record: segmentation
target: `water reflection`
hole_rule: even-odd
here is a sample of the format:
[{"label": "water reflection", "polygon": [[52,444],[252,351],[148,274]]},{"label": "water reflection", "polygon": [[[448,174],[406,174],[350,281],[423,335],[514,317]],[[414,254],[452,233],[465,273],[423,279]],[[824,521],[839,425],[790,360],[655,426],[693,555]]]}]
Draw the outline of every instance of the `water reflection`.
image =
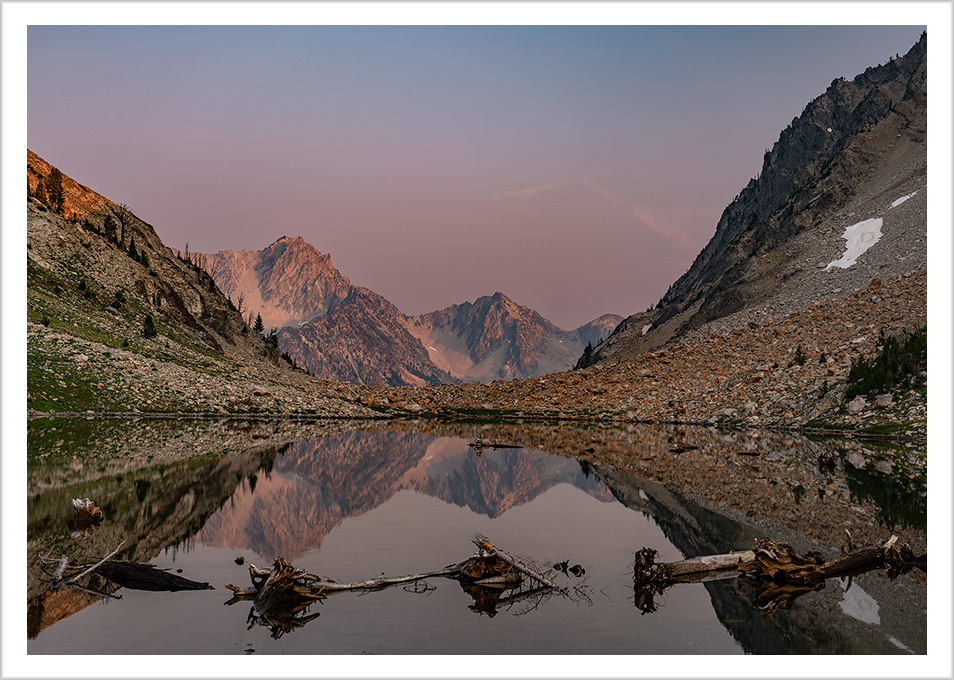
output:
[{"label": "water reflection", "polygon": [[264,475],[255,475],[233,493],[228,503],[207,520],[197,539],[210,546],[251,549],[270,560],[278,554],[290,559],[321,545],[326,534],[348,517],[361,516],[404,490],[413,490],[494,519],[514,506],[525,504],[556,484],[567,483],[606,503],[613,499],[607,488],[596,479],[587,478],[577,461],[532,450],[488,451],[478,458],[464,440],[411,433],[381,433],[355,432],[314,441],[297,442],[286,448]]},{"label": "water reflection", "polygon": [[[589,581],[583,597],[541,599],[534,590],[490,591],[432,580],[365,596],[347,592],[296,610],[280,621],[246,620],[247,636],[266,631],[269,642],[247,643],[264,653],[348,653],[366,650],[395,653],[879,653],[925,651],[925,582],[906,577],[893,584],[877,573],[804,595],[766,616],[760,594],[739,579],[711,582],[667,595],[664,608],[641,617],[632,588],[632,554],[642,546],[654,546],[669,559],[737,550],[766,535],[832,555],[846,526],[862,539],[900,530],[902,540],[924,547],[923,486],[916,464],[920,452],[907,449],[888,453],[859,442],[818,442],[794,436],[684,428],[588,429],[544,426],[402,423],[375,426],[379,431],[341,431],[343,426],[255,423],[189,423],[180,431],[168,423],[108,423],[99,432],[87,421],[77,421],[82,434],[71,449],[70,422],[31,427],[28,512],[28,622],[31,653],[234,653],[235,640],[206,629],[235,630],[234,607],[222,608],[224,584],[248,581],[247,567],[234,564],[237,554],[264,566],[280,555],[311,572],[352,580],[438,569],[468,557],[473,532],[489,533],[498,544],[526,555],[583,564]],[[148,606],[158,617],[195,618],[163,633],[163,644],[136,631],[145,598],[94,575],[86,592],[69,588],[52,591],[43,583],[39,555],[71,554],[87,559],[107,553],[125,541],[117,558],[184,570],[184,577],[213,584],[219,592],[151,596]],[[95,532],[76,535],[72,499],[92,498],[105,517]],[[495,451],[467,446],[479,437],[517,447]],[[183,451],[203,441],[209,454],[183,458]],[[97,641],[79,645],[81,627],[98,631]],[[124,595],[107,608],[89,606],[103,597]],[[414,630],[430,630],[435,639],[421,638]],[[492,630],[475,622],[494,620]]]}]

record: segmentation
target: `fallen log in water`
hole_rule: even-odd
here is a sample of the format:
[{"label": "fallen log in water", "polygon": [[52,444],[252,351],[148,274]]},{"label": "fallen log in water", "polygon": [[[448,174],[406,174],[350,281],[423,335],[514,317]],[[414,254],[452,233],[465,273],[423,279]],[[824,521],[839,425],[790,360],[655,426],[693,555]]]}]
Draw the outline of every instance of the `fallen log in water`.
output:
[{"label": "fallen log in water", "polygon": [[93,568],[94,572],[123,587],[128,589],[152,591],[210,590],[215,588],[208,583],[190,580],[148,564],[122,561],[107,561]]},{"label": "fallen log in water", "polygon": [[546,586],[553,588],[559,587],[539,569],[527,564],[521,560],[508,553],[493,546],[485,536],[478,535],[472,541],[482,550],[499,558],[518,571]]},{"label": "fallen log in water", "polygon": [[[50,576],[50,584],[55,589],[68,586],[91,592],[77,583],[84,577],[94,572],[119,586],[131,589],[153,591],[170,591],[214,589],[209,583],[193,581],[148,564],[114,560],[110,559],[124,546],[124,540],[112,551],[93,564],[82,564],[70,566],[68,557],[64,554],[57,560],[41,556],[41,562],[45,564],[57,564],[53,572],[46,571]],[[112,597],[111,593],[95,593],[108,597]]]},{"label": "fallen log in water", "polygon": [[253,598],[255,609],[261,614],[278,604],[313,602],[331,593],[346,591],[368,591],[440,577],[457,579],[460,583],[508,589],[522,582],[525,576],[547,588],[559,588],[541,569],[494,546],[484,536],[477,536],[474,540],[482,553],[461,562],[433,571],[397,577],[380,577],[352,583],[340,583],[296,568],[279,556],[275,560],[271,569],[261,569],[252,564],[248,566],[252,588],[247,590],[229,583],[225,586],[233,592],[233,597],[227,604]]},{"label": "fallen log in water", "polygon": [[760,595],[765,609],[771,604],[777,609],[782,598],[789,607],[792,600],[800,594],[817,589],[829,578],[848,577],[879,569],[886,569],[892,579],[916,566],[926,572],[926,555],[916,557],[908,544],[897,544],[897,536],[873,545],[851,546],[849,533],[849,545],[841,556],[829,561],[818,551],[811,551],[803,555],[797,554],[790,545],[769,540],[756,540],[754,549],[723,554],[697,557],[670,563],[655,563],[656,550],[643,548],[635,554],[634,585],[636,604],[644,613],[655,611],[654,596],[677,583],[695,582],[744,575],[747,583],[763,583],[768,585]]},{"label": "fallen log in water", "polygon": [[435,577],[457,577],[466,562],[448,566],[440,570],[392,578],[380,577],[353,583],[339,583],[295,568],[279,556],[274,562],[272,570],[262,570],[252,565],[248,565],[253,586],[251,590],[246,590],[230,584],[225,585],[239,598],[253,598],[260,604],[265,603],[281,594],[281,599],[318,599],[324,595],[334,592],[362,590],[375,590]]}]

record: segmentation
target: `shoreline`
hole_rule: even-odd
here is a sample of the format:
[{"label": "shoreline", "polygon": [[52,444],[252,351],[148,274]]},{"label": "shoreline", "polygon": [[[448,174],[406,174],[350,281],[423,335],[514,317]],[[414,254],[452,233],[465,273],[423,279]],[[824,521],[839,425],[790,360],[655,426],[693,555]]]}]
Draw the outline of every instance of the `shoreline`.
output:
[{"label": "shoreline", "polygon": [[27,422],[44,419],[60,419],[193,420],[219,421],[238,420],[314,422],[326,421],[337,422],[366,422],[370,423],[423,420],[449,423],[472,422],[486,422],[504,424],[550,424],[554,425],[597,424],[618,427],[630,425],[692,427],[743,431],[748,430],[798,434],[806,436],[831,436],[874,441],[926,443],[927,435],[893,434],[880,434],[848,429],[791,426],[668,420],[634,420],[613,418],[557,417],[530,414],[517,417],[504,414],[498,416],[470,417],[466,414],[417,412],[412,414],[402,412],[382,413],[378,416],[330,415],[299,413],[235,413],[225,414],[217,412],[100,412],[82,411],[45,412],[30,409],[27,414]]}]

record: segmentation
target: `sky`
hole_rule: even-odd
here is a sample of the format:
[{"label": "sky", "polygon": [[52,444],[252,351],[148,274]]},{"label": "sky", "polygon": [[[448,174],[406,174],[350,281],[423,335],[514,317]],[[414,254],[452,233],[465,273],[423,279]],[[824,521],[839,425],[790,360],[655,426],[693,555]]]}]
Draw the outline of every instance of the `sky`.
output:
[{"label": "sky", "polygon": [[761,167],[762,157],[789,123],[838,76],[848,79],[911,48],[924,26],[32,26],[27,32],[27,140],[29,148],[73,178],[115,201],[127,203],[169,246],[205,252],[264,248],[283,235],[300,236],[326,254],[346,277],[386,297],[408,315],[428,312],[499,291],[568,330],[606,313],[633,314],[654,305],[713,235],[722,211]]}]

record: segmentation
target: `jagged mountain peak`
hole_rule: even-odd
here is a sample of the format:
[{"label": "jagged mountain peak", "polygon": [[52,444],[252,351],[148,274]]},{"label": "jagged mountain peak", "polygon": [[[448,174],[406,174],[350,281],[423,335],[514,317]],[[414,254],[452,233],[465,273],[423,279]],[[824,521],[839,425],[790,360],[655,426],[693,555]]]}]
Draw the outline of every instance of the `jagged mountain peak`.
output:
[{"label": "jagged mountain peak", "polygon": [[216,282],[235,301],[242,295],[242,309],[252,319],[260,313],[266,328],[279,327],[279,344],[299,365],[322,377],[366,383],[409,384],[506,379],[570,369],[587,343],[606,336],[621,318],[610,314],[572,331],[562,330],[530,308],[517,303],[501,291],[421,316],[406,317],[395,305],[373,291],[354,285],[333,266],[330,254],[321,253],[300,236],[283,236],[259,251],[221,251],[210,258]]}]

